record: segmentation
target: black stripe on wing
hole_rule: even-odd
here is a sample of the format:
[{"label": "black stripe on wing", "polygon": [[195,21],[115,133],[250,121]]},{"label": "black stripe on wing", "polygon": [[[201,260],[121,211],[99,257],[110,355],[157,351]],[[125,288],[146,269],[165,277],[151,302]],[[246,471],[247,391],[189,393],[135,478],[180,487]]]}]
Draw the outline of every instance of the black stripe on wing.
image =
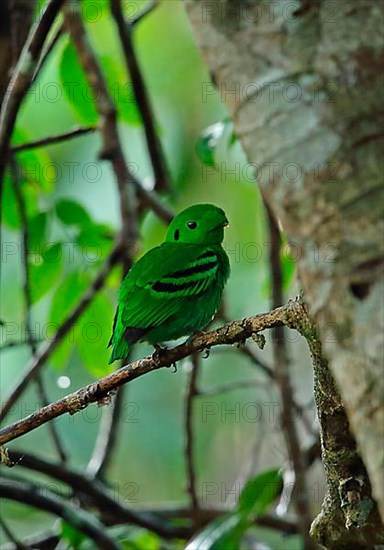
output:
[{"label": "black stripe on wing", "polygon": [[210,270],[217,266],[217,258],[216,260],[205,263],[193,265],[190,267],[183,270],[177,271],[170,274],[167,278],[178,278],[187,277],[198,273],[202,273]]},{"label": "black stripe on wing", "polygon": [[192,290],[196,285],[202,281],[191,281],[179,283],[177,282],[168,282],[157,281],[151,288],[157,292],[166,293],[176,293],[188,289]]}]

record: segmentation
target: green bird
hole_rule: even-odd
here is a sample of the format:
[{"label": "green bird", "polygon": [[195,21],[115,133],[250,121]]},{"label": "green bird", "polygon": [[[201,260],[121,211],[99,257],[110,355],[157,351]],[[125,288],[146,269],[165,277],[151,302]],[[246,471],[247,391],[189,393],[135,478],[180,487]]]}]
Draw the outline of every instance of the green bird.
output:
[{"label": "green bird", "polygon": [[229,223],[222,208],[209,204],[197,204],[184,210],[175,217],[169,226],[165,240],[162,244],[150,250],[135,263],[123,281],[118,294],[118,305],[114,319],[112,336],[108,345],[113,347],[109,364],[118,359],[124,359],[127,355],[131,344],[141,341],[146,341],[154,345],[189,335],[204,328],[211,320],[218,309],[225,284],[230,272],[230,267],[228,257],[221,245],[224,237],[224,229]]}]

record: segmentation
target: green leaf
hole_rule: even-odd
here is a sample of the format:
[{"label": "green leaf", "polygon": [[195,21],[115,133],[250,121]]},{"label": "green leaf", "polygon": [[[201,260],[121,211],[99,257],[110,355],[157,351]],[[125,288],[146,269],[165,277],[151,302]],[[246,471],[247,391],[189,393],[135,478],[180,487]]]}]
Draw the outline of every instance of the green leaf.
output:
[{"label": "green leaf", "polygon": [[69,226],[74,225],[80,227],[85,227],[92,223],[91,217],[83,206],[79,202],[72,199],[61,199],[55,204],[56,213],[61,222]]},{"label": "green leaf", "polygon": [[113,318],[114,312],[111,301],[103,294],[98,294],[81,317],[76,338],[79,355],[83,362],[86,369],[97,378],[114,369],[108,363],[110,355],[110,351],[107,347],[111,335]]},{"label": "green leaf", "polygon": [[86,539],[86,536],[80,531],[75,528],[71,525],[62,520],[61,521],[61,538],[65,540],[74,550],[78,550],[81,546],[82,542]]},{"label": "green leaf", "polygon": [[60,78],[67,98],[78,116],[80,122],[89,125],[95,125],[99,119],[95,105],[95,98],[93,92],[86,79],[82,68],[79,63],[76,51],[69,39],[63,50],[60,63]]},{"label": "green leaf", "polygon": [[108,226],[104,224],[92,224],[80,230],[77,238],[77,242],[81,248],[83,258],[85,258],[88,262],[96,264],[105,258],[110,253],[115,237],[113,230]]},{"label": "green leaf", "polygon": [[269,506],[274,500],[281,490],[282,479],[278,469],[272,469],[258,475],[246,483],[240,495],[237,509],[240,514],[250,514],[260,516],[264,514]]},{"label": "green leaf", "polygon": [[288,290],[289,287],[294,277],[296,268],[294,258],[289,253],[285,252],[282,256],[281,265],[282,265],[283,285],[283,290]]},{"label": "green leaf", "polygon": [[238,550],[241,537],[247,525],[244,524],[244,520],[241,515],[235,513],[231,514],[226,514],[217,518],[211,522],[201,531],[190,540],[185,549],[186,550]]},{"label": "green leaf", "polygon": [[219,141],[224,131],[226,126],[224,122],[219,122],[205,129],[197,142],[196,149],[198,156],[203,164],[207,166],[216,167],[215,156],[215,151]]},{"label": "green leaf", "polygon": [[[51,301],[51,307],[49,315],[49,326],[53,328],[53,334],[74,309],[76,305],[82,298],[87,289],[91,283],[91,279],[87,274],[76,271],[67,275],[62,283],[56,290]],[[66,364],[73,349],[75,339],[75,335],[74,331],[70,331],[64,338],[56,349],[52,356],[51,360],[55,367],[59,369],[63,368]]]},{"label": "green leaf", "polygon": [[274,469],[262,473],[257,476],[246,483],[240,495],[239,502],[234,512],[222,516],[216,519],[209,524],[189,542],[185,550],[238,550],[242,536],[251,525],[256,516],[260,516],[264,514],[269,506],[277,496],[281,488],[282,479],[278,471]]},{"label": "green leaf", "polygon": [[29,250],[37,252],[41,249],[45,242],[47,223],[47,214],[44,212],[40,212],[31,217],[28,221],[29,239]]},{"label": "green leaf", "polygon": [[62,272],[63,261],[62,252],[62,247],[61,243],[54,243],[43,250],[41,256],[35,254],[33,257],[36,262],[30,261],[30,267],[29,265],[30,274],[31,296],[32,303],[36,302],[50,290],[57,282]]},{"label": "green leaf", "polygon": [[142,121],[139,110],[136,103],[131,82],[127,82],[125,68],[123,64],[120,65],[114,58],[107,56],[100,56],[101,65],[108,84],[108,89],[110,94],[117,106],[119,116],[119,120],[128,124],[135,126],[142,126]]},{"label": "green leaf", "polygon": [[91,283],[90,277],[83,273],[76,271],[67,275],[61,285],[55,292],[52,299],[49,317],[50,322],[58,326],[68,317]]}]

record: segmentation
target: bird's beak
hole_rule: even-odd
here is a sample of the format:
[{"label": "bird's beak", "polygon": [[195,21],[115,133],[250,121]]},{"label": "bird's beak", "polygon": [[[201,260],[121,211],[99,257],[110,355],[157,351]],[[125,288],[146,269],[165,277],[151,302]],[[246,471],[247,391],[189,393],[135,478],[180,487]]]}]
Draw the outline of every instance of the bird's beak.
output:
[{"label": "bird's beak", "polygon": [[229,227],[230,224],[229,223],[227,219],[223,224],[223,227]]}]

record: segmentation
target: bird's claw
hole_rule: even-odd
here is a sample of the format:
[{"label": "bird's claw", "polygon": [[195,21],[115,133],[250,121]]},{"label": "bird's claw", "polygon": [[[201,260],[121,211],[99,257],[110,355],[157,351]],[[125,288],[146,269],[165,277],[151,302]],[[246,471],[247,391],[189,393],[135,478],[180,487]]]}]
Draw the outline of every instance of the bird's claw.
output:
[{"label": "bird's claw", "polygon": [[253,333],[252,336],[253,341],[257,344],[260,349],[263,349],[265,345],[266,341],[265,337],[263,334],[259,333]]},{"label": "bird's claw", "polygon": [[235,348],[239,349],[243,349],[245,347],[246,341],[245,339],[238,341],[233,344]]},{"label": "bird's claw", "polygon": [[203,350],[203,356],[202,354],[203,359],[205,359],[209,357],[211,349],[208,347]]},{"label": "bird's claw", "polygon": [[177,366],[176,362],[173,362],[170,366],[169,364],[169,368],[173,368],[173,369],[172,373],[176,373],[177,371]]},{"label": "bird's claw", "polygon": [[163,355],[167,352],[168,348],[166,346],[162,346],[158,344],[154,344],[154,347],[155,349],[152,355],[152,358],[156,361],[157,361],[162,358],[160,357]]}]

